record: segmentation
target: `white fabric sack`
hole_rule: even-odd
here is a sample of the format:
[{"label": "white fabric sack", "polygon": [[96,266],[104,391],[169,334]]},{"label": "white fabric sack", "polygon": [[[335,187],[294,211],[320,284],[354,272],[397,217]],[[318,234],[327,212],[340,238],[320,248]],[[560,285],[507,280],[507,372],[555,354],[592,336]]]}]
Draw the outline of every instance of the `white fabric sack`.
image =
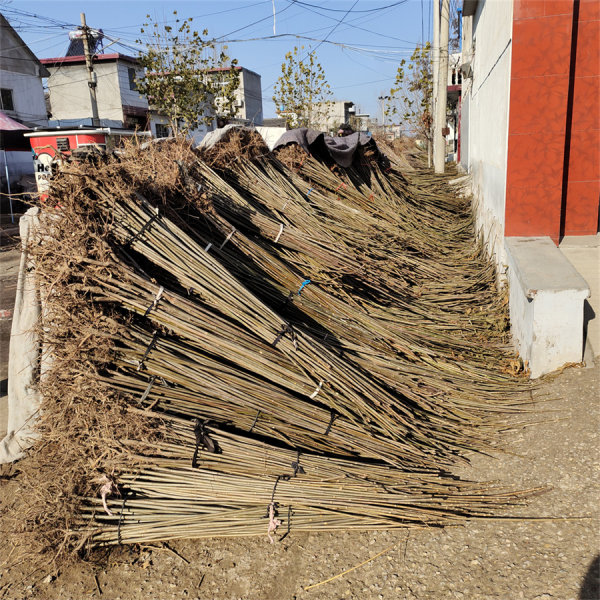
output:
[{"label": "white fabric sack", "polygon": [[0,444],[0,464],[12,462],[23,457],[27,448],[31,447],[37,437],[34,428],[40,402],[40,394],[37,386],[41,372],[41,343],[35,329],[39,321],[41,309],[34,262],[29,253],[29,247],[39,227],[39,208],[33,206],[20,218],[21,253],[9,348],[8,375],[8,411],[7,434]]}]

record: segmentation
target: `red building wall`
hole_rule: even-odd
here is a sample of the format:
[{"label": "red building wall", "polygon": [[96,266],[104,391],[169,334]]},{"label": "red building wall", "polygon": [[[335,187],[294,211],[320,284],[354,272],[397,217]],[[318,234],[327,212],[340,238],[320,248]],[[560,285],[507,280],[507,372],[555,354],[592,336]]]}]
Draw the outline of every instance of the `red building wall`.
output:
[{"label": "red building wall", "polygon": [[598,229],[598,207],[600,191],[600,91],[598,38],[600,34],[600,0],[514,0],[506,202],[506,236],[549,236],[556,242],[564,235],[594,234]]},{"label": "red building wall", "polygon": [[600,192],[600,0],[580,0],[576,38],[576,49],[572,75],[572,112],[567,122],[570,127],[570,144],[568,154],[568,168],[565,174],[566,184],[563,217],[562,235],[587,235],[596,233],[598,229],[598,208]]}]

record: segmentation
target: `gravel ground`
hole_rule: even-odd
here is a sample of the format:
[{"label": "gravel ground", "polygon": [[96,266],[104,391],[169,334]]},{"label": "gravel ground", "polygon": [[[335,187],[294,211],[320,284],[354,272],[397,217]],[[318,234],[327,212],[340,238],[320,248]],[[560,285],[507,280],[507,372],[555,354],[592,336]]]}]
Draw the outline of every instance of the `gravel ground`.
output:
[{"label": "gravel ground", "polygon": [[[505,434],[506,452],[493,457],[476,456],[462,474],[480,480],[495,480],[525,488],[548,486],[551,491],[532,498],[527,507],[514,509],[510,515],[534,518],[529,520],[505,518],[472,521],[464,527],[441,529],[415,529],[386,532],[298,534],[272,545],[264,538],[220,539],[174,542],[167,548],[137,547],[119,550],[92,563],[74,565],[55,573],[28,574],[26,564],[3,572],[0,581],[0,598],[139,600],[143,599],[283,600],[446,599],[559,600],[600,598],[598,587],[600,479],[598,475],[600,440],[599,366],[591,368],[573,368],[543,381],[535,396],[544,402],[537,403],[533,420],[544,421]],[[383,553],[367,563],[322,585],[305,589],[359,565],[379,553]],[[0,548],[0,557],[6,557],[7,548]]]}]

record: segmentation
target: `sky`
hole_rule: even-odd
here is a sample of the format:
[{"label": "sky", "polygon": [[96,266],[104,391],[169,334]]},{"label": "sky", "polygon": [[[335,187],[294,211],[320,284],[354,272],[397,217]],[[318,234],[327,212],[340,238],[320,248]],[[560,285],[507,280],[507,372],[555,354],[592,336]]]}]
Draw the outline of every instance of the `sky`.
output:
[{"label": "sky", "polygon": [[85,12],[88,26],[103,30],[106,36],[105,45],[115,41],[105,52],[118,52],[134,56],[144,47],[136,43],[147,14],[157,21],[172,21],[174,9],[180,18],[193,17],[194,30],[208,29],[210,37],[228,46],[228,55],[238,59],[240,65],[260,74],[262,83],[263,110],[265,118],[277,116],[272,98],[274,85],[280,74],[285,54],[297,45],[304,45],[306,52],[313,49],[324,70],[335,100],[353,101],[361,112],[381,118],[381,103],[377,98],[390,92],[400,60],[409,58],[416,46],[431,38],[432,0],[192,0],[182,1],[112,0],[54,1],[0,0],[0,10],[38,58],[64,56],[68,46],[68,31],[80,25],[80,13]]}]

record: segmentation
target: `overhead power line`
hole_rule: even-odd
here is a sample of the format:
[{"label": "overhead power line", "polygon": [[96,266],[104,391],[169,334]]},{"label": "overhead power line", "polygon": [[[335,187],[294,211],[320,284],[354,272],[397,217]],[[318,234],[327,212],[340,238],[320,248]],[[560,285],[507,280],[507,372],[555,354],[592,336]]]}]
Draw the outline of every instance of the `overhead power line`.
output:
[{"label": "overhead power line", "polygon": [[360,46],[342,42],[337,42],[323,38],[316,38],[299,34],[287,33],[265,36],[260,36],[249,38],[244,38],[220,40],[225,43],[237,43],[259,41],[265,41],[281,39],[287,37],[291,37],[304,40],[323,43],[338,46],[345,49],[377,53],[403,54],[414,51],[414,46],[404,46],[406,47],[383,45],[363,44]]},{"label": "overhead power line", "polygon": [[331,30],[322,41],[318,43],[318,44],[309,54],[316,52],[317,48],[319,48],[330,36],[350,13],[353,8],[358,4],[359,0],[355,0],[355,1],[351,8],[346,11],[344,15],[334,26]]},{"label": "overhead power line", "polygon": [[[222,38],[233,34],[253,26],[259,23],[272,19],[272,14],[269,14],[268,16],[257,20],[245,26],[223,35],[215,39],[222,40]],[[281,14],[293,6],[291,3],[278,13]]]},{"label": "overhead power line", "polygon": [[[227,13],[234,12],[238,12],[242,10],[251,9],[255,8],[260,5],[266,4],[270,4],[272,0],[262,0],[262,1],[251,4],[246,5],[239,7],[198,15],[192,15],[189,19],[199,19],[211,16]],[[126,26],[115,28],[110,29],[114,32],[135,29],[139,30],[140,29],[139,25],[134,25],[132,26]],[[177,22],[177,19],[171,19],[163,21],[166,24]]]},{"label": "overhead power line", "polygon": [[[348,27],[376,35],[384,38],[411,44],[417,45],[417,42],[410,41],[376,32],[366,28],[354,24],[350,21],[344,20],[344,17],[340,20],[308,7],[309,6],[303,3],[301,5],[308,11],[331,20],[336,20],[338,24],[344,21],[345,27]],[[409,0],[404,0],[395,4],[397,5],[406,3]],[[293,4],[300,4],[294,0],[289,0],[287,1]]]},{"label": "overhead power line", "polygon": [[408,0],[400,0],[388,5],[370,9],[356,10],[352,10],[347,11],[343,9],[336,9],[312,4],[298,0],[292,0],[293,3],[296,4],[324,10],[332,12],[346,12],[346,14],[353,13],[370,13],[389,8],[405,3]]}]

